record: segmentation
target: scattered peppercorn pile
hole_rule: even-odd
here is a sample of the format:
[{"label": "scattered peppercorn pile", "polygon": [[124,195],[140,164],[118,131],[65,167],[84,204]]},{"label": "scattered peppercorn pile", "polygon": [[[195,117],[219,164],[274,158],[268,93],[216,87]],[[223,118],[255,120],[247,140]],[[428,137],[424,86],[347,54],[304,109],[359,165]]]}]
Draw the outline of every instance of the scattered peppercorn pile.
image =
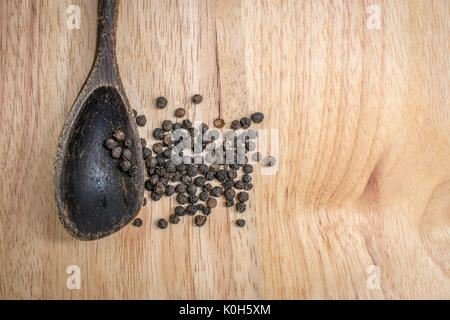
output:
[{"label": "scattered peppercorn pile", "polygon": [[[250,128],[252,123],[259,124],[263,122],[265,116],[260,111],[252,114],[250,118],[245,117],[239,120],[233,120],[224,137],[218,129],[210,129],[207,124],[200,122],[192,123],[188,118],[175,123],[170,120],[164,120],[160,127],[154,129],[152,133],[157,142],[153,144],[150,148],[146,146],[146,139],[141,139],[143,157],[146,165],[148,177],[145,183],[145,187],[150,193],[150,199],[157,202],[164,196],[170,197],[175,196],[178,204],[169,218],[170,223],[178,224],[185,215],[195,216],[194,223],[198,226],[204,226],[208,217],[217,205],[217,198],[223,196],[227,207],[235,207],[238,214],[246,211],[249,198],[248,191],[253,189],[252,179],[253,167],[249,162],[249,157],[255,164],[261,161],[268,166],[275,165],[276,160],[272,155],[262,159],[262,154],[256,151],[256,139],[258,135],[257,131]],[[131,159],[130,140],[125,141],[123,151],[117,143],[126,139],[122,131],[118,130],[114,134],[114,139],[108,139],[105,143],[106,147],[111,150],[112,157],[117,159],[122,157],[119,167],[125,172],[132,174]],[[165,108],[169,101],[164,97],[158,97],[155,104],[159,108]],[[146,123],[145,115],[139,115],[134,111],[137,124],[143,127]],[[186,111],[182,108],[177,108],[174,114],[177,118],[185,117]],[[225,127],[225,121],[219,118],[214,121],[214,127],[221,128]],[[166,229],[168,225],[167,219],[160,219],[157,224],[159,228]],[[197,94],[192,97],[192,101],[197,104],[202,102],[203,97]],[[239,227],[245,227],[245,219],[238,219],[235,224]],[[142,225],[142,219],[137,218],[133,224],[138,227]]]}]

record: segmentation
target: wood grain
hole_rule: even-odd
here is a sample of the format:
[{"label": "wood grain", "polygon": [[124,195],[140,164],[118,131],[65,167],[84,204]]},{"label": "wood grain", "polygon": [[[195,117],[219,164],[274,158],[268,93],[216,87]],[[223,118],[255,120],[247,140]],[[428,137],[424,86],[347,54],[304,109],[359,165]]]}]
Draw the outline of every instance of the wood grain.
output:
[{"label": "wood grain", "polygon": [[[0,130],[1,161],[0,216],[0,298],[65,299],[239,299],[243,298],[306,299],[373,299],[450,298],[450,187],[449,21],[450,5],[448,1],[195,1],[121,1],[117,38],[117,54],[121,77],[131,105],[148,116],[148,126],[139,133],[150,140],[151,130],[164,119],[173,119],[173,110],[184,105],[190,118],[210,122],[219,115],[229,121],[261,109],[267,118],[259,128],[268,129],[269,152],[278,155],[278,164],[273,175],[258,169],[254,176],[256,188],[250,199],[246,228],[240,230],[233,224],[238,215],[220,204],[203,228],[195,227],[190,218],[161,232],[155,225],[158,218],[168,216],[175,204],[173,199],[150,203],[140,212],[145,224],[142,228],[127,227],[116,234],[95,242],[80,242],[68,236],[57,219],[53,186],[53,163],[59,132],[91,66],[95,48],[96,1],[0,1],[0,68],[1,85]],[[81,290],[68,290],[66,268],[72,264],[81,267]],[[66,8],[73,3],[81,8],[81,29],[68,30]],[[367,8],[375,3],[380,9],[381,29],[367,29]],[[380,289],[369,289],[366,284],[372,264],[380,267]],[[156,111],[153,100],[161,94],[170,98],[168,108]],[[189,98],[198,91],[204,95],[204,102],[196,107]]]}]

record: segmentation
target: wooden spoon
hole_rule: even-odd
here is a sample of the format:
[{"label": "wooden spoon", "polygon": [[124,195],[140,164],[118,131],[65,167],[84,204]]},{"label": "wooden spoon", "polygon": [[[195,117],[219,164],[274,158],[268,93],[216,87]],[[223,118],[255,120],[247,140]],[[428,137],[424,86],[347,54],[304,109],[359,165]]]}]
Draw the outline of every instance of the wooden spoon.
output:
[{"label": "wooden spoon", "polygon": [[[56,202],[60,220],[68,232],[75,237],[82,240],[92,240],[104,237],[119,230],[135,218],[142,206],[144,187],[144,163],[141,144],[132,109],[129,105],[120,77],[116,60],[115,41],[118,0],[99,0],[98,8],[97,41],[96,55],[92,69],[83,87],[76,100],[63,128],[57,148],[54,177]],[[122,130],[128,139],[132,140],[132,164],[137,170],[133,176],[119,169],[119,160],[112,158],[109,150],[105,148],[104,141],[112,136],[116,129]]]}]

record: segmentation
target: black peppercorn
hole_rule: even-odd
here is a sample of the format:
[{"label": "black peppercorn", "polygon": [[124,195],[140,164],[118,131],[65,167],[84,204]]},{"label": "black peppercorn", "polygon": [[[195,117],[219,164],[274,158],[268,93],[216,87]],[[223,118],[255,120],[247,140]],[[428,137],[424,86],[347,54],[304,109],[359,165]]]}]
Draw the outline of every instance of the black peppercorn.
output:
[{"label": "black peppercorn", "polygon": [[158,182],[155,186],[153,190],[153,194],[154,193],[161,195],[165,192],[166,188],[164,184],[160,182]]},{"label": "black peppercorn", "polygon": [[158,97],[156,100],[156,106],[160,108],[164,108],[166,107],[168,102],[166,98],[164,97]]},{"label": "black peppercorn", "polygon": [[124,143],[125,147],[131,149],[133,145],[133,143],[131,139],[126,139]]},{"label": "black peppercorn", "polygon": [[170,120],[164,120],[162,123],[162,124],[161,128],[162,126],[163,131],[168,132],[172,130],[173,128],[173,122]]},{"label": "black peppercorn", "polygon": [[237,130],[241,128],[241,124],[239,120],[233,120],[231,124],[231,128],[234,130]]},{"label": "black peppercorn", "polygon": [[167,228],[168,224],[168,223],[165,219],[161,219],[157,222],[159,223],[157,224],[160,229],[164,229]]},{"label": "black peppercorn", "polygon": [[245,225],[245,220],[241,219],[237,219],[236,221],[236,225],[239,227],[244,227]]},{"label": "black peppercorn", "polygon": [[250,127],[251,123],[250,119],[246,117],[243,117],[240,121],[241,127],[244,129],[248,129]]},{"label": "black peppercorn", "polygon": [[165,195],[170,197],[171,196],[175,193],[175,187],[171,185],[167,185],[165,192]]},{"label": "black peppercorn", "polygon": [[189,203],[194,204],[196,204],[197,203],[199,199],[198,196],[192,194],[190,195],[189,195],[188,199]]},{"label": "black peppercorn", "polygon": [[146,117],[144,116],[146,115],[140,115],[136,117],[136,123],[140,126],[145,126],[145,125],[147,121]]},{"label": "black peppercorn", "polygon": [[182,122],[182,128],[186,129],[186,130],[192,127],[192,122],[188,119],[184,119]]},{"label": "black peppercorn", "polygon": [[227,189],[226,191],[225,189],[224,195],[227,200],[232,200],[236,196],[236,192],[232,189]]},{"label": "black peppercorn", "polygon": [[207,217],[203,215],[199,215],[195,217],[195,224],[200,227],[204,225],[206,223],[207,219]]},{"label": "black peppercorn", "polygon": [[201,103],[203,99],[202,95],[198,94],[194,94],[196,95],[193,95],[192,100],[195,104],[197,104]]},{"label": "black peppercorn", "polygon": [[199,176],[195,178],[193,182],[197,187],[201,187],[206,183],[206,179],[202,176]]},{"label": "black peppercorn", "polygon": [[149,148],[145,147],[142,150],[143,154],[143,158],[146,160],[148,158],[152,155],[152,151]]},{"label": "black peppercorn", "polygon": [[186,171],[186,173],[191,177],[197,176],[198,172],[197,166],[193,165],[189,165]]},{"label": "black peppercorn", "polygon": [[237,171],[235,170],[231,170],[227,172],[228,177],[231,179],[236,179],[237,177]]},{"label": "black peppercorn", "polygon": [[245,164],[243,167],[243,171],[247,174],[249,174],[253,173],[253,166],[249,164]]},{"label": "black peppercorn", "polygon": [[152,148],[155,153],[157,154],[161,154],[164,150],[164,145],[161,143],[155,143]]},{"label": "black peppercorn", "polygon": [[252,190],[253,186],[253,184],[251,183],[246,183],[244,187],[244,189],[248,191],[251,190]]},{"label": "black peppercorn", "polygon": [[178,207],[175,207],[175,214],[179,216],[184,216],[186,213],[184,207],[180,206],[176,206]]},{"label": "black peppercorn", "polygon": [[205,191],[201,191],[203,192],[200,192],[199,196],[198,196],[201,201],[207,201],[209,197],[208,193]]},{"label": "black peppercorn", "polygon": [[241,202],[237,202],[239,203],[236,203],[236,209],[239,213],[243,213],[246,209],[246,204]]},{"label": "black peppercorn", "polygon": [[234,186],[236,189],[244,189],[245,185],[245,184],[246,183],[241,180],[240,180],[236,182]]},{"label": "black peppercorn", "polygon": [[186,204],[188,201],[188,197],[183,193],[179,193],[176,197],[177,202],[182,205]]},{"label": "black peppercorn", "polygon": [[113,135],[116,141],[120,141],[119,142],[124,140],[125,138],[125,134],[124,132],[120,130],[116,130]]},{"label": "black peppercorn", "polygon": [[260,112],[256,112],[251,115],[251,119],[254,123],[258,123],[258,124],[262,122],[264,119],[264,114]]},{"label": "black peppercorn", "polygon": [[174,123],[173,126],[172,130],[175,131],[181,129],[182,127],[180,123]]},{"label": "black peppercorn", "polygon": [[126,160],[124,160],[120,162],[119,167],[120,167],[122,171],[126,172],[126,171],[130,170],[131,166],[131,165],[130,161]]},{"label": "black peppercorn", "polygon": [[174,214],[173,214],[171,215],[170,215],[169,219],[172,224],[178,224],[180,221],[180,217],[178,215]]},{"label": "black peppercorn", "polygon": [[207,206],[204,206],[202,209],[203,214],[208,215],[211,213],[211,208]]},{"label": "black peppercorn", "polygon": [[122,149],[121,147],[115,147],[111,152],[111,156],[115,159],[119,159],[121,157]]},{"label": "black peppercorn", "polygon": [[105,145],[107,149],[111,150],[115,148],[117,146],[117,142],[113,139],[110,138],[105,141]]},{"label": "black peppercorn", "polygon": [[208,181],[212,181],[215,177],[215,175],[213,171],[208,171],[205,176],[205,179]]},{"label": "black peppercorn", "polygon": [[164,131],[160,128],[155,128],[152,133],[154,138],[158,140],[162,140],[164,137]]},{"label": "black peppercorn", "polygon": [[197,207],[195,205],[191,204],[192,205],[188,205],[186,208],[186,211],[188,215],[192,215],[191,216],[196,214],[197,212]]},{"label": "black peppercorn", "polygon": [[141,227],[143,223],[143,222],[141,218],[136,218],[133,222],[133,226],[137,227]]},{"label": "black peppercorn", "polygon": [[150,180],[147,180],[145,183],[145,188],[150,191],[152,191],[154,188],[154,184],[152,184]]},{"label": "black peppercorn", "polygon": [[229,189],[227,188],[231,188],[235,185],[235,181],[232,179],[229,179],[225,180],[222,184],[224,188]]},{"label": "black peppercorn", "polygon": [[240,192],[239,194],[238,192],[237,198],[239,202],[244,202],[248,201],[249,197],[249,194],[246,192]]},{"label": "black peppercorn", "polygon": [[226,200],[226,204],[225,202],[226,207],[230,207],[234,206],[235,203],[233,199],[231,200]]},{"label": "black peppercorn", "polygon": [[187,187],[187,193],[191,195],[195,195],[197,191],[197,187],[193,184],[189,184]]},{"label": "black peppercorn", "polygon": [[132,157],[132,153],[130,149],[126,148],[125,148],[122,153],[122,158],[123,160],[127,160],[130,161]]},{"label": "black peppercorn", "polygon": [[161,194],[160,194],[153,192],[151,194],[151,198],[153,201],[157,201],[161,199]]},{"label": "black peppercorn", "polygon": [[200,164],[198,167],[198,172],[201,174],[205,175],[209,170],[208,166],[204,164]]},{"label": "black peppercorn", "polygon": [[215,177],[218,181],[223,182],[227,179],[227,174],[224,170],[220,170],[215,173]]},{"label": "black peppercorn", "polygon": [[217,186],[213,188],[210,192],[211,195],[215,197],[217,197],[221,196],[223,192],[223,188],[222,188],[218,186]]},{"label": "black peppercorn", "polygon": [[245,183],[250,183],[252,181],[252,177],[249,175],[247,174],[242,176],[242,181]]}]

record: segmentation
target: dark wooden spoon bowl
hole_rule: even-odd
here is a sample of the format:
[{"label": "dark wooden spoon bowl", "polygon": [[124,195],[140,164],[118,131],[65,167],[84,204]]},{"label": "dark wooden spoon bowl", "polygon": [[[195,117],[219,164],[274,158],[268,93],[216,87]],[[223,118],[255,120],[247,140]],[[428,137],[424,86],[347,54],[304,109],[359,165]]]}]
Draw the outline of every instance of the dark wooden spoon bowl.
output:
[{"label": "dark wooden spoon bowl", "polygon": [[[76,100],[63,128],[57,148],[54,177],[56,202],[60,220],[67,231],[76,238],[83,240],[92,240],[104,237],[121,229],[136,217],[142,205],[144,189],[144,164],[141,145],[132,108],[129,105],[120,77],[116,60],[115,41],[118,0],[99,0],[98,11],[98,33],[96,55],[93,67],[83,87]],[[113,132],[119,128],[133,142],[132,153],[132,164],[137,170],[135,176],[122,171],[117,167],[120,160],[114,159],[104,145],[105,140],[112,137]]]}]

